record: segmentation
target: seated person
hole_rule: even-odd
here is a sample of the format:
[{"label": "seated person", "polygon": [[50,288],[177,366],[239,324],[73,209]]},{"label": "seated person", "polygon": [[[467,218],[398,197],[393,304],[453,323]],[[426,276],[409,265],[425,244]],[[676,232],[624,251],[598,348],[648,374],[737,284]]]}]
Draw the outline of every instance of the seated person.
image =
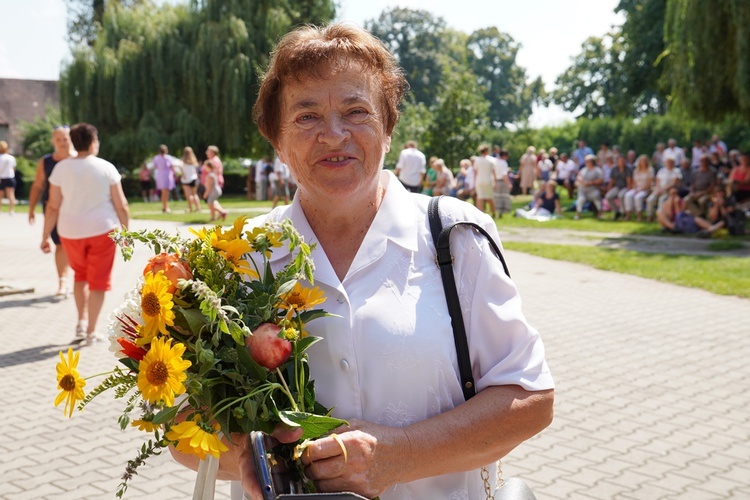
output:
[{"label": "seated person", "polygon": [[656,175],[656,179],[654,187],[651,193],[646,200],[646,209],[647,221],[652,221],[655,208],[660,208],[667,199],[670,188],[674,186],[678,186],[681,176],[680,170],[675,168],[675,158],[670,155],[665,155],[662,159],[664,167],[659,170]]},{"label": "seated person", "polygon": [[706,213],[707,207],[716,184],[716,173],[709,164],[709,157],[703,156],[699,161],[699,169],[692,173],[692,180],[687,195],[683,198],[685,202],[687,210],[695,217],[703,217]]},{"label": "seated person", "polygon": [[447,168],[443,159],[437,159],[432,166],[437,175],[433,191],[433,196],[449,195],[454,183],[454,178],[453,174],[449,168]]},{"label": "seated person", "polygon": [[574,161],[568,157],[567,153],[561,153],[560,158],[555,167],[556,179],[557,184],[564,187],[568,190],[568,198],[573,199],[574,195],[576,175],[578,170],[578,167]]},{"label": "seated person", "polygon": [[683,200],[679,197],[679,189],[674,185],[669,191],[667,200],[657,212],[657,218],[665,231],[675,233],[692,234],[697,233],[701,237],[708,237],[716,231],[724,227],[726,214],[723,195],[713,196],[708,219],[701,217],[695,217],[688,211],[684,209],[685,205]]},{"label": "seated person", "polygon": [[624,155],[618,155],[616,162],[616,167],[610,172],[610,179],[606,191],[605,198],[613,211],[615,220],[619,219],[625,212],[625,195],[633,186],[633,171],[627,164],[626,159]]},{"label": "seated person", "polygon": [[584,204],[589,201],[595,205],[599,218],[602,218],[601,203],[601,192],[600,188],[604,181],[604,175],[602,169],[596,165],[597,158],[593,155],[586,155],[584,167],[579,172],[577,177],[578,197],[576,203],[576,211],[575,220],[580,219],[580,213],[582,212]]},{"label": "seated person", "polygon": [[540,192],[536,198],[534,207],[530,210],[517,209],[514,216],[526,219],[545,220],[549,220],[555,214],[559,217],[561,213],[560,198],[558,193],[556,192],[557,182],[553,180],[548,180],[544,185],[544,189]]}]

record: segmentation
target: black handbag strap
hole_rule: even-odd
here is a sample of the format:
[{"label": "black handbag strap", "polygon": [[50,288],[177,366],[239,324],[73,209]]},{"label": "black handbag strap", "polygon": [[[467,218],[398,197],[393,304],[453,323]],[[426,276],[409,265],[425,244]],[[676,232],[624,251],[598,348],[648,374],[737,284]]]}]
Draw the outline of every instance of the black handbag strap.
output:
[{"label": "black handbag strap", "polygon": [[440,269],[448,308],[452,325],[462,388],[465,400],[471,399],[476,393],[471,367],[471,362],[464,322],[453,270],[453,258],[450,251],[450,234],[455,227],[462,225],[471,227],[487,238],[493,252],[501,262],[506,275],[510,278],[510,274],[504,258],[497,244],[483,228],[477,224],[466,221],[455,222],[444,228],[440,219],[439,206],[441,196],[431,198],[428,207],[428,218],[431,232],[436,251],[436,263]]}]

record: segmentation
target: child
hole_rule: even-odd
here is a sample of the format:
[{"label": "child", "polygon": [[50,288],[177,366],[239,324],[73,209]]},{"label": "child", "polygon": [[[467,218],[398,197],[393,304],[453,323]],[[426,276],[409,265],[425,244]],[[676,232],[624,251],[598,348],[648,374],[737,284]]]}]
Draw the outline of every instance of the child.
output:
[{"label": "child", "polygon": [[222,221],[226,219],[227,212],[222,208],[217,199],[222,195],[222,190],[218,183],[218,178],[214,171],[214,166],[208,159],[203,165],[207,172],[205,183],[205,191],[203,197],[207,202],[210,212],[210,220],[214,222],[217,218],[217,212]]}]

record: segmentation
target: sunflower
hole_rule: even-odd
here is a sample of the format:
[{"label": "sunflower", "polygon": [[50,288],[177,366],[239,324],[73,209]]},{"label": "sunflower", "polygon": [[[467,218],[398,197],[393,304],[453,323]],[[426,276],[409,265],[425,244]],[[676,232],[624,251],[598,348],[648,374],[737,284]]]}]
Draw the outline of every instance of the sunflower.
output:
[{"label": "sunflower", "polygon": [[155,274],[149,272],[145,274],[145,281],[141,290],[141,311],[145,324],[138,329],[140,337],[136,342],[139,347],[151,342],[154,337],[160,332],[164,335],[168,335],[166,326],[173,326],[175,315],[173,311],[173,295],[168,292],[171,282],[164,274],[162,270]]},{"label": "sunflower", "polygon": [[77,366],[80,353],[76,352],[74,355],[72,348],[69,348],[67,354],[67,361],[64,356],[61,350],[59,354],[60,358],[60,362],[56,365],[58,389],[61,391],[56,398],[54,403],[57,407],[63,400],[67,400],[64,409],[68,416],[71,417],[76,401],[83,400],[84,396],[83,388],[86,384],[85,380],[81,378],[77,370]]},{"label": "sunflower", "polygon": [[303,287],[299,281],[294,284],[293,289],[289,292],[280,296],[280,302],[277,307],[289,310],[289,316],[296,311],[301,311],[310,309],[326,301],[324,292],[317,287],[311,288]]},{"label": "sunflower", "polygon": [[270,258],[271,252],[271,248],[282,246],[281,238],[283,236],[281,232],[273,231],[264,227],[256,227],[246,233],[247,237],[252,246],[252,250],[256,252],[260,252],[264,253],[266,258]]},{"label": "sunflower", "polygon": [[139,364],[139,369],[137,385],[144,398],[152,404],[156,404],[162,401],[169,407],[173,406],[175,396],[184,393],[186,389],[183,383],[186,378],[185,370],[191,366],[191,362],[182,358],[185,348],[184,344],[178,343],[172,345],[172,339],[160,337],[153,340],[150,349]]},{"label": "sunflower", "polygon": [[151,432],[161,429],[161,424],[155,424],[149,420],[139,419],[132,422],[130,426],[137,427],[140,431]]},{"label": "sunflower", "polygon": [[217,240],[214,246],[218,249],[221,256],[229,262],[235,272],[245,275],[252,279],[258,277],[258,273],[251,267],[249,262],[242,257],[252,250],[249,242],[241,239],[235,239],[233,240]]},{"label": "sunflower", "polygon": [[201,421],[201,416],[197,415],[193,421],[184,421],[176,425],[172,426],[165,436],[170,441],[177,442],[176,449],[183,453],[198,456],[201,460],[205,459],[208,453],[219,459],[220,454],[228,450],[227,446],[222,443],[216,434],[220,429],[219,423],[215,423],[212,427]]},{"label": "sunflower", "polygon": [[242,216],[236,219],[231,229],[224,231],[222,227],[216,227],[216,236],[218,240],[233,240],[241,238],[242,232],[247,220],[248,216]]}]

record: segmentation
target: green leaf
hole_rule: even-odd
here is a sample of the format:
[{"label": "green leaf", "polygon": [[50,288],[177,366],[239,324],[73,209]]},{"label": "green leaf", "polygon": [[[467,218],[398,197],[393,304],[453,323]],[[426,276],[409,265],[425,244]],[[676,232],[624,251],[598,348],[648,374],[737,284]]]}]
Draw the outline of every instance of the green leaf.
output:
[{"label": "green leaf", "polygon": [[302,322],[306,323],[315,319],[323,317],[341,317],[341,316],[323,311],[325,310],[315,309],[317,310],[303,311],[299,316]]},{"label": "green leaf", "polygon": [[157,424],[163,424],[169,422],[173,420],[177,414],[180,406],[172,406],[174,407],[167,408],[161,411],[154,416],[152,423]]},{"label": "green leaf", "polygon": [[174,308],[175,316],[175,324],[178,324],[191,333],[197,335],[207,323],[207,318],[199,310],[192,308],[188,309],[180,308]]},{"label": "green leaf", "polygon": [[240,327],[235,321],[230,321],[228,327],[229,325],[229,330],[232,337],[235,342],[240,346],[244,346],[244,342],[246,337],[246,334],[242,327]]},{"label": "green leaf", "polygon": [[297,354],[299,355],[305,352],[308,348],[322,339],[321,337],[308,336],[299,340],[294,343],[294,347]]},{"label": "green leaf", "polygon": [[301,439],[315,439],[320,437],[343,425],[348,425],[347,421],[328,416],[315,415],[310,413],[287,411],[279,411],[278,414],[282,422],[292,427],[301,427],[304,433]]},{"label": "green leaf", "polygon": [[278,295],[282,295],[291,292],[297,282],[296,278],[290,280],[280,284],[277,291]]},{"label": "green leaf", "polygon": [[119,358],[121,359],[117,360],[129,369],[135,372],[139,372],[139,362],[134,359],[130,358]]},{"label": "green leaf", "polygon": [[267,379],[267,370],[255,362],[251,357],[247,349],[243,346],[238,346],[236,350],[238,357],[238,366],[253,379],[265,382]]}]

